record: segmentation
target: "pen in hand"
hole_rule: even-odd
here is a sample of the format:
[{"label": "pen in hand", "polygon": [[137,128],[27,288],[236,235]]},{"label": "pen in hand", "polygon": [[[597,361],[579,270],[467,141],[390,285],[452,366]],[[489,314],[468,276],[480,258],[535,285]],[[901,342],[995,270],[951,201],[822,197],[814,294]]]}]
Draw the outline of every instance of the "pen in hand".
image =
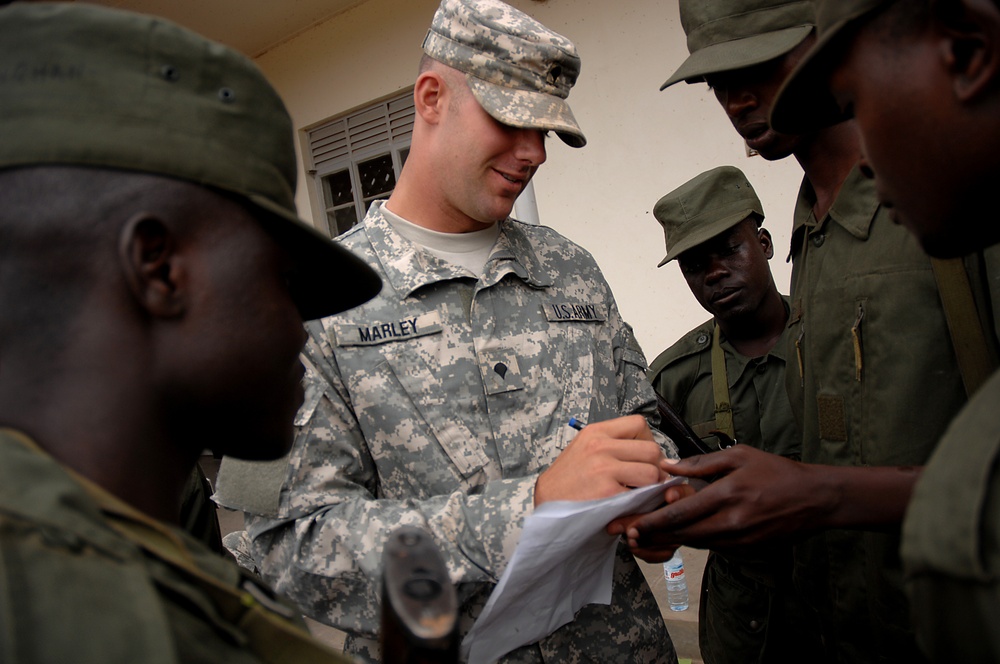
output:
[{"label": "pen in hand", "polygon": [[583,429],[587,425],[574,417],[570,417],[568,424],[571,427],[579,431]]}]

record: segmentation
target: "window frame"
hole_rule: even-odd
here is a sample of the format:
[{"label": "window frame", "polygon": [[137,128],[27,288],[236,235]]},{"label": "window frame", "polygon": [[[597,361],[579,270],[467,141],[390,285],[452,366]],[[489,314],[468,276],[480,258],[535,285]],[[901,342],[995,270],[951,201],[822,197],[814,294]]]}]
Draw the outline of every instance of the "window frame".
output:
[{"label": "window frame", "polygon": [[[312,203],[317,226],[331,237],[339,235],[330,218],[337,206],[329,203],[324,178],[345,170],[349,173],[356,220],[355,225],[361,222],[367,212],[367,205],[363,197],[358,164],[386,154],[391,155],[393,172],[397,183],[403,164],[403,153],[408,153],[411,144],[414,111],[412,86],[405,91],[396,93],[352,111],[335,116],[304,130],[307,161],[307,173],[313,181],[315,192]],[[386,197],[391,191],[376,197]]]}]

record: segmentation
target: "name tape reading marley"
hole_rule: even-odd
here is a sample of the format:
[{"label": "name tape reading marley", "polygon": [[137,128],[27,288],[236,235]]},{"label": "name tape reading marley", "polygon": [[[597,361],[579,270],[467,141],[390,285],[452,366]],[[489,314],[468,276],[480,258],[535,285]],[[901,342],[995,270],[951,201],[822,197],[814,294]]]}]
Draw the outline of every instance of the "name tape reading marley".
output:
[{"label": "name tape reading marley", "polygon": [[[386,322],[340,323],[333,325],[333,336],[338,346],[363,346],[410,339],[442,332],[440,314],[436,311]],[[607,317],[606,304],[548,303],[542,306],[546,317],[551,322],[565,322],[569,321],[592,322],[605,321]]]}]

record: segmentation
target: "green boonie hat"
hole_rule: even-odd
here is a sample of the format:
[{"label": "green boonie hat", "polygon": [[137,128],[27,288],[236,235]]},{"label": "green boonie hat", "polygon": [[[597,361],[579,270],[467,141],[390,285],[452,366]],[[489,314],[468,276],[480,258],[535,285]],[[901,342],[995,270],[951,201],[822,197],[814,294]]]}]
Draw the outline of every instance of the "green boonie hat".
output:
[{"label": "green boonie hat", "polygon": [[586,140],[566,100],[579,75],[581,62],[573,43],[522,12],[498,0],[442,0],[421,47],[428,56],[464,73],[474,96],[486,112],[499,122],[514,127],[553,131],[570,147],[584,147]]},{"label": "green boonie hat", "polygon": [[772,107],[770,123],[776,130],[786,133],[800,134],[809,133],[843,121],[846,117],[830,94],[827,86],[830,72],[838,51],[837,45],[841,43],[848,27],[855,25],[858,20],[889,4],[894,0],[827,0],[819,2],[817,9],[817,41],[793,70],[780,89]]},{"label": "green boonie hat", "polygon": [[692,83],[703,82],[706,75],[741,69],[766,62],[788,53],[802,42],[814,28],[814,0],[785,1],[767,0],[680,0],[680,15],[690,55],[662,86],[661,90],[681,81]]},{"label": "green boonie hat", "polygon": [[754,215],[759,226],[764,218],[763,207],[751,184],[741,170],[732,166],[722,166],[702,173],[659,199],[654,207],[654,216],[663,228],[667,253],[666,257],[658,264],[658,268],[675,259],[684,252],[705,242]]},{"label": "green boonie hat", "polygon": [[355,306],[378,294],[382,281],[359,259],[297,217],[293,198],[297,175],[291,120],[280,98],[253,63],[236,52],[160,18],[79,3],[16,3],[0,8],[0,169],[46,165],[78,165],[162,175],[232,192],[267,214],[256,215],[293,258],[302,280],[294,285],[294,298],[304,318],[317,318]]}]

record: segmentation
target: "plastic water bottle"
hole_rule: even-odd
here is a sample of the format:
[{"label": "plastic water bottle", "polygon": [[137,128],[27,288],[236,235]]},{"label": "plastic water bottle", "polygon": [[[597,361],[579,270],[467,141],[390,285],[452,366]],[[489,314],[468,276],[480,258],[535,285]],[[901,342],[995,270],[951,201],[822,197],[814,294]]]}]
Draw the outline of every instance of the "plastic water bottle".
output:
[{"label": "plastic water bottle", "polygon": [[688,609],[689,605],[688,593],[682,557],[678,548],[670,560],[663,563],[664,575],[666,583],[668,604],[671,611],[683,611]]}]

